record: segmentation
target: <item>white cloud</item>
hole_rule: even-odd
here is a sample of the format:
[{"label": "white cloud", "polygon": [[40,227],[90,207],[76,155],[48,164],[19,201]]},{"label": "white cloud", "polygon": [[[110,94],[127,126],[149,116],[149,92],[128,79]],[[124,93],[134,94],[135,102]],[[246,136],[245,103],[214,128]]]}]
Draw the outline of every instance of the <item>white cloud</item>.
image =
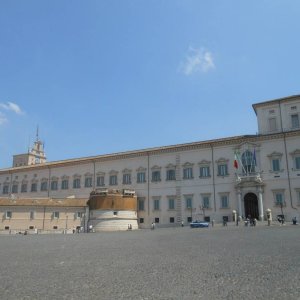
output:
[{"label": "white cloud", "polygon": [[7,104],[1,103],[0,104],[0,108],[7,110],[12,111],[19,115],[25,114],[24,113],[18,105],[12,102],[7,102]]},{"label": "white cloud", "polygon": [[190,47],[189,47],[187,55],[185,59],[185,61],[181,62],[179,66],[179,70],[183,73],[188,76],[194,73],[199,72],[206,72],[215,68],[215,64],[214,63],[212,53],[203,48],[197,49]]}]

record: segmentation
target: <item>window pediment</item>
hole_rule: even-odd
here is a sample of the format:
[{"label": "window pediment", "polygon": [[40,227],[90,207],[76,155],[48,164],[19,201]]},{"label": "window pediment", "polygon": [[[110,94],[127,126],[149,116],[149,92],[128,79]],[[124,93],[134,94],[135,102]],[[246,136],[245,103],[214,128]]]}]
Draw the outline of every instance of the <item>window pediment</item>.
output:
[{"label": "window pediment", "polygon": [[131,173],[132,171],[132,170],[125,168],[123,171],[122,169],[122,173],[125,173],[123,174],[127,173]]},{"label": "window pediment", "polygon": [[52,176],[51,179],[51,181],[58,181],[59,178],[55,176]]},{"label": "window pediment", "polygon": [[112,170],[108,173],[111,175],[117,175],[118,173],[118,171]]},{"label": "window pediment", "polygon": [[140,168],[136,169],[137,172],[141,172],[146,171],[146,168],[142,167],[138,167]]},{"label": "window pediment", "polygon": [[191,167],[195,164],[188,162],[186,162],[181,166],[185,168],[186,167]]},{"label": "window pediment", "polygon": [[69,179],[69,177],[70,176],[64,175],[60,178],[64,180]]},{"label": "window pediment", "polygon": [[223,157],[222,157],[215,161],[217,164],[228,163],[229,161],[230,160]]},{"label": "window pediment", "polygon": [[210,165],[211,163],[211,161],[203,160],[199,162],[198,165]]},{"label": "window pediment", "polygon": [[73,178],[81,178],[81,175],[79,174],[75,174],[74,173]]},{"label": "window pediment", "polygon": [[169,169],[174,169],[177,167],[175,165],[170,163],[171,164],[169,164],[164,168]]},{"label": "window pediment", "polygon": [[161,167],[160,167],[156,165],[152,167],[151,170],[161,170]]},{"label": "window pediment", "polygon": [[294,157],[295,156],[296,156],[300,155],[300,149],[296,149],[296,150],[290,153],[290,155]]},{"label": "window pediment", "polygon": [[92,177],[93,176],[90,172],[86,172],[88,173],[85,173],[85,177]]},{"label": "window pediment", "polygon": [[105,176],[105,173],[103,172],[97,172],[96,175],[99,176]]},{"label": "window pediment", "polygon": [[270,157],[268,158],[281,158],[283,154],[275,151],[270,154],[266,156]]}]

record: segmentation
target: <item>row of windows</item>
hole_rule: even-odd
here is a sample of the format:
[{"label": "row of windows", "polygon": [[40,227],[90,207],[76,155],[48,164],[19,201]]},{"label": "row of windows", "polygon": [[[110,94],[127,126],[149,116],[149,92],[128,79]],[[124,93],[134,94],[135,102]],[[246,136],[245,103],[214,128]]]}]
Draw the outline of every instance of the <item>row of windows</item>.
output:
[{"label": "row of windows", "polygon": [[[154,223],[158,224],[160,223],[160,219],[159,217],[155,217],[154,219]],[[169,223],[175,223],[175,217],[170,217],[169,219]],[[190,216],[186,218],[186,222],[188,223],[192,222],[192,216],[191,218]],[[209,216],[205,216],[203,221],[210,222],[210,218]],[[144,223],[144,218],[139,218],[139,223],[142,224]],[[227,220],[227,221],[229,220],[229,216],[223,216],[223,220]]]},{"label": "row of windows", "polygon": [[[290,123],[291,129],[298,129],[300,126],[299,118],[299,114],[295,113],[290,115]],[[278,124],[277,119],[276,117],[273,117],[269,118],[269,131],[273,132],[278,130]]]},{"label": "row of windows", "polygon": [[[211,207],[211,196],[209,195],[202,195],[201,198],[201,203],[200,208],[203,209],[210,209]],[[224,194],[220,195],[220,208],[229,208],[229,195],[227,194]],[[184,196],[185,208],[187,209],[191,209],[195,208],[193,204],[193,197],[191,196],[186,196],[185,198]],[[168,204],[168,210],[175,210],[176,208],[176,201],[175,197],[169,197],[167,198]],[[161,208],[161,200],[162,199],[158,198],[157,199],[153,199],[153,210],[160,210]],[[143,198],[138,198],[138,210],[140,211],[144,211],[145,209],[145,199]]]},{"label": "row of windows", "polygon": [[[11,211],[6,211],[4,216],[6,220],[7,219],[12,219],[13,216],[13,212]],[[60,217],[60,212],[58,211],[54,211],[52,214],[52,218],[55,219],[59,219]],[[74,214],[74,218],[77,219],[81,219],[83,216],[83,212],[77,212]],[[30,211],[29,213],[29,217],[31,220],[35,219],[36,212],[34,211]]]}]

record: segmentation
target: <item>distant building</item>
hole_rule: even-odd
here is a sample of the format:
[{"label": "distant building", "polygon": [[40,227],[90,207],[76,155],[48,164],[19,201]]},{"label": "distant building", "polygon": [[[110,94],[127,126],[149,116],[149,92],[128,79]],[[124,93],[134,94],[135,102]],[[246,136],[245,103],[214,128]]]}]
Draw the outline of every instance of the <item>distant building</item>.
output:
[{"label": "distant building", "polygon": [[[17,162],[17,156],[14,157],[14,167],[0,170],[0,197],[5,198],[14,197],[16,203],[22,199],[49,198],[65,198],[74,194],[74,199],[89,199],[90,192],[104,188],[119,190],[134,190],[137,197],[137,219],[139,228],[149,228],[154,221],[159,226],[177,226],[198,219],[220,222],[224,220],[232,221],[236,210],[236,216],[255,218],[259,220],[266,219],[266,210],[270,209],[274,218],[283,214],[288,221],[296,216],[299,220],[300,196],[300,128],[299,124],[300,106],[300,95],[258,103],[253,105],[258,120],[258,134],[239,136],[125,152],[52,162],[47,162],[41,142],[37,139],[30,155]],[[7,208],[0,203],[0,214],[5,215]],[[7,226],[2,219],[0,230]]]}]

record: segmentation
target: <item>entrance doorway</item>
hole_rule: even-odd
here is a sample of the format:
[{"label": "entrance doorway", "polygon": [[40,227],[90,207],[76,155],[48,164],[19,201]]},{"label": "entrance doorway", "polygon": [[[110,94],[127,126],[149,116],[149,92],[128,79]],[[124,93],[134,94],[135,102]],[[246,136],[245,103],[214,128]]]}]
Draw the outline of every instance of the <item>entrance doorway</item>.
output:
[{"label": "entrance doorway", "polygon": [[246,219],[249,215],[252,219],[253,218],[259,219],[258,202],[257,196],[253,193],[247,193],[244,198],[244,203],[245,215]]}]

